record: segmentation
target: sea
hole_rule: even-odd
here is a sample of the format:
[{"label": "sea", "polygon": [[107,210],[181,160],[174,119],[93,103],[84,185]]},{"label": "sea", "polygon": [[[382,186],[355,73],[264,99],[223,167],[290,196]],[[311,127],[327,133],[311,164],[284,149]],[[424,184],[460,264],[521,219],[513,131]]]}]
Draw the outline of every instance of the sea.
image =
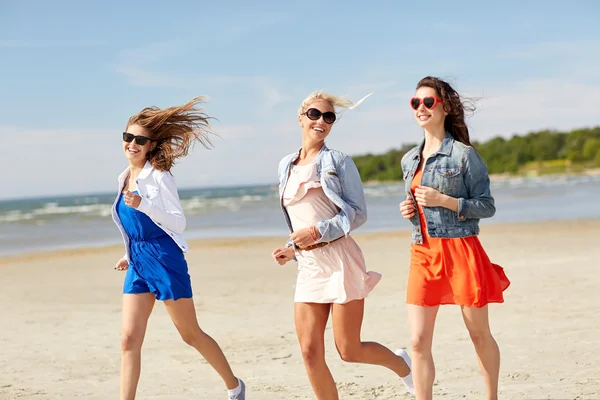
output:
[{"label": "sea", "polygon": [[[111,208],[116,192],[81,195],[32,198],[0,201],[0,256],[52,250],[103,246],[121,243],[121,237],[111,217]],[[288,234],[279,203],[276,186],[263,185],[259,186],[180,189],[179,193],[187,219],[186,239],[207,238],[233,238],[269,236],[281,237],[284,241]],[[482,224],[508,223],[595,218],[600,218],[600,176],[554,176],[492,179],[492,193],[496,201],[497,212],[494,218],[483,220]],[[358,232],[367,232],[409,230],[411,226],[400,216],[398,204],[404,199],[403,183],[367,184],[365,189],[368,211],[368,221]]]}]

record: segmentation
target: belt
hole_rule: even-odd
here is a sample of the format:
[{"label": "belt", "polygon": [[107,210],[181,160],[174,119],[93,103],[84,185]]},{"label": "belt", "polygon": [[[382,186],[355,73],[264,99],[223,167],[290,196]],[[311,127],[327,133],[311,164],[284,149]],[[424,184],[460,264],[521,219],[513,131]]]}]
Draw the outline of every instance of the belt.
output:
[{"label": "belt", "polygon": [[344,236],[341,237],[328,242],[321,242],[316,244],[310,245],[306,247],[302,248],[298,247],[298,249],[304,251],[308,251],[323,247],[328,245],[344,237]]}]

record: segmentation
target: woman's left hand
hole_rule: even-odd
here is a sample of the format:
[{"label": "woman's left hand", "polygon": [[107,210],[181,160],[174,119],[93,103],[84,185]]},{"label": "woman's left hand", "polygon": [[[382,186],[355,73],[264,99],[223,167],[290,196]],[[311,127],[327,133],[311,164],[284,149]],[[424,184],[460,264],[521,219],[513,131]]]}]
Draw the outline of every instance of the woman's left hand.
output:
[{"label": "woman's left hand", "polygon": [[124,201],[126,205],[135,209],[139,207],[141,200],[141,196],[138,195],[133,193],[128,190],[124,192]]},{"label": "woman's left hand", "polygon": [[[315,227],[311,227],[303,229],[294,232],[289,236],[292,240],[298,247],[303,248],[313,244],[321,237],[319,230]],[[316,233],[316,241],[313,236],[312,232]]]},{"label": "woman's left hand", "polygon": [[422,186],[418,186],[415,190],[415,198],[418,204],[423,207],[440,207],[443,203],[446,196],[438,191],[430,187]]}]

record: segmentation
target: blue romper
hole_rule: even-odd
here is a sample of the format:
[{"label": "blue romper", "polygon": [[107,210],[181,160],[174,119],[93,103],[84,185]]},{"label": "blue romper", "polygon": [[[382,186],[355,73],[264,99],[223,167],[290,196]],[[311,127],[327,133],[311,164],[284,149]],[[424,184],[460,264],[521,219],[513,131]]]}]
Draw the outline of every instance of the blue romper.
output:
[{"label": "blue romper", "polygon": [[123,294],[153,293],[157,300],[188,298],[192,297],[191,279],[188,273],[188,266],[182,251],[172,238],[152,221],[147,215],[125,204],[121,193],[116,209],[122,225],[129,238],[129,266],[124,281]]}]

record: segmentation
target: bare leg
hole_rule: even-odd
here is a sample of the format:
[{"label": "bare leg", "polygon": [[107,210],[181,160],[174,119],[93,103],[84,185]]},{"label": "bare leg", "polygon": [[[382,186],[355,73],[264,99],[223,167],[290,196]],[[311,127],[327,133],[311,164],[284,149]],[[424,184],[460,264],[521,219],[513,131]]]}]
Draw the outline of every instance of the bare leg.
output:
[{"label": "bare leg", "polygon": [[316,396],[317,400],[339,400],[337,389],[333,378],[330,371],[325,362],[324,333],[329,315],[331,304],[303,303],[295,303],[294,309],[296,330],[305,366],[311,385]]},{"label": "bare leg", "polygon": [[417,400],[432,400],[432,395],[433,385],[435,377],[435,368],[432,355],[432,345],[435,322],[439,306],[426,307],[409,304],[407,306],[410,329],[411,333],[412,355],[412,364],[413,380],[415,388],[415,392]]},{"label": "bare leg", "polygon": [[481,308],[471,307],[461,307],[463,318],[475,348],[478,359],[483,376],[486,389],[486,400],[498,400],[498,386],[500,362],[500,352],[497,344],[491,333],[489,325],[488,310],[488,305]]},{"label": "bare leg", "polygon": [[177,329],[185,343],[195,348],[206,360],[220,376],[228,389],[235,389],[238,385],[238,380],[234,375],[226,358],[216,341],[211,337],[201,330],[198,323],[194,304],[191,298],[186,299],[170,300],[164,301],[165,307]]},{"label": "bare leg", "polygon": [[121,349],[122,353],[121,366],[120,389],[120,400],[134,400],[140,375],[141,367],[141,350],[147,326],[147,322],[153,308],[155,301],[154,295],[150,293],[145,293],[141,294],[123,294],[122,317],[122,328]]},{"label": "bare leg", "polygon": [[361,363],[379,365],[386,367],[394,372],[400,377],[406,377],[410,372],[410,368],[403,359],[386,347],[378,343],[372,342],[362,342],[360,337],[364,311],[364,300],[357,300],[344,304],[334,304],[332,312],[334,335],[337,350],[343,360],[347,362]]}]

